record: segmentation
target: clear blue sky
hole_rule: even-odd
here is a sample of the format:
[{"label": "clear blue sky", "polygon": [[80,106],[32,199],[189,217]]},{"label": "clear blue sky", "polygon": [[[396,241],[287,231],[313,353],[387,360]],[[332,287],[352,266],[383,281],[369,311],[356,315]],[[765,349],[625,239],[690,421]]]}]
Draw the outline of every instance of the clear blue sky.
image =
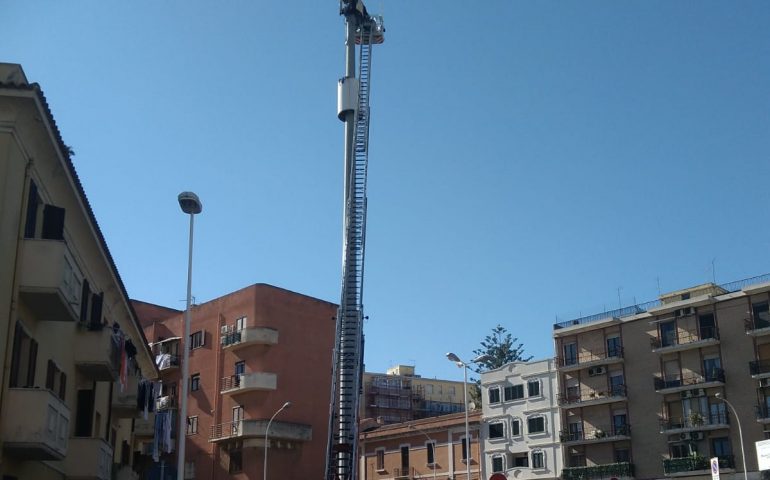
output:
[{"label": "clear blue sky", "polygon": [[[373,54],[368,234],[365,284],[367,371],[381,371],[396,363],[415,364],[420,375],[460,379],[462,374],[443,357],[450,350],[466,358],[496,323],[508,327],[535,357],[552,356],[552,322],[618,307],[656,298],[659,288],[668,291],[712,280],[712,260],[718,283],[770,272],[770,1],[407,2],[369,1],[369,10],[384,12],[388,38]],[[337,78],[343,73],[343,23],[336,0],[287,2],[233,0],[225,2],[180,1],[82,2],[1,0],[0,61],[21,63],[30,79],[42,85],[65,140],[77,153],[73,159],[131,297],[182,309],[185,298],[187,219],[178,209],[175,195],[188,188],[200,194],[205,211],[197,218],[193,292],[199,303],[260,281],[336,302],[340,296],[343,126],[335,116]]]}]

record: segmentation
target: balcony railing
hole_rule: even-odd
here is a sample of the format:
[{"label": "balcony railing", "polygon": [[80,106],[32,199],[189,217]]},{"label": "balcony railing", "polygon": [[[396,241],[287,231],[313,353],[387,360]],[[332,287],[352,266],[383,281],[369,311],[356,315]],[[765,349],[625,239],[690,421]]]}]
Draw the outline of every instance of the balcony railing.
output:
[{"label": "balcony railing", "polygon": [[[710,470],[710,459],[699,456],[692,456],[679,458],[665,459],[663,461],[664,474],[668,475],[685,472],[689,472],[706,470]],[[719,456],[719,469],[735,468],[734,457],[731,455]]]},{"label": "balcony railing", "polygon": [[565,405],[589,403],[604,403],[608,401],[616,401],[627,396],[627,389],[625,385],[616,385],[607,390],[582,390],[578,393],[566,393],[558,395],[558,404]]},{"label": "balcony railing", "polygon": [[180,365],[180,359],[179,355],[164,353],[156,355],[156,364],[159,370],[162,371],[178,368]]},{"label": "balcony railing", "polygon": [[770,360],[757,360],[749,362],[750,375],[754,377],[755,376],[770,374]]},{"label": "balcony railing", "polygon": [[616,463],[590,466],[576,467],[567,467],[562,469],[561,480],[595,480],[626,477],[634,477],[634,465],[627,462]]},{"label": "balcony railing", "polygon": [[650,344],[653,351],[661,349],[667,349],[678,350],[683,349],[675,347],[690,347],[695,348],[704,342],[709,344],[718,342],[719,338],[719,333],[717,327],[702,327],[699,333],[689,333],[681,334],[677,337],[664,337],[663,339],[656,337],[650,337]]},{"label": "balcony railing", "polygon": [[414,467],[402,467],[404,468],[395,467],[393,470],[393,474],[395,479],[411,479],[416,478],[416,471]]},{"label": "balcony railing", "polygon": [[729,424],[729,417],[727,412],[717,413],[703,413],[693,412],[685,417],[674,417],[660,420],[661,433],[665,433],[672,430],[693,430],[702,429],[705,427],[724,426]]},{"label": "balcony railing", "polygon": [[603,428],[594,428],[583,431],[574,431],[562,430],[559,435],[561,443],[576,442],[584,442],[605,441],[617,439],[620,437],[629,437],[631,428],[629,424],[625,425],[620,425]]},{"label": "balcony railing", "polygon": [[229,348],[236,349],[252,345],[275,345],[278,341],[278,331],[272,328],[266,327],[245,327],[238,330],[232,325],[224,328],[220,336],[220,342],[223,348]]},{"label": "balcony railing", "polygon": [[755,410],[756,418],[758,422],[766,423],[770,418],[770,408],[766,405],[756,405]]},{"label": "balcony railing", "polygon": [[757,333],[758,330],[768,330],[762,333],[770,333],[770,322],[764,319],[758,318],[752,319],[748,318],[744,320],[744,326],[746,334],[751,335]]},{"label": "balcony railing", "polygon": [[68,452],[70,412],[66,404],[48,389],[28,388],[9,388],[2,413],[1,433],[4,443],[3,448],[13,457],[24,460],[61,460]]},{"label": "balcony railing", "polygon": [[220,393],[239,393],[260,390],[275,390],[277,387],[277,375],[273,373],[259,372],[251,372],[225,377],[221,379]]},{"label": "balcony railing", "polygon": [[623,347],[616,347],[608,350],[592,351],[582,351],[576,355],[556,357],[556,362],[559,368],[577,367],[583,365],[605,363],[604,361],[611,360],[618,360],[623,358]]},{"label": "balcony railing", "polygon": [[671,389],[686,389],[686,387],[695,386],[711,382],[725,383],[725,374],[723,369],[713,369],[706,375],[702,375],[695,373],[690,373],[679,376],[664,377],[654,376],[654,386],[656,391],[661,391]]},{"label": "balcony railing", "polygon": [[75,343],[73,347],[76,366],[80,372],[90,380],[99,381],[114,381],[117,377],[120,361],[120,338],[112,334],[111,328],[101,330],[85,330],[79,331],[75,338]]},{"label": "balcony railing", "polygon": [[[266,419],[244,419],[211,426],[209,441],[214,442],[235,438],[264,438],[268,422],[270,421]],[[283,440],[293,442],[305,442],[312,440],[312,427],[309,425],[290,422],[278,421],[273,421],[270,430],[270,438]]]},{"label": "balcony railing", "polygon": [[23,239],[23,246],[19,293],[21,298],[37,319],[45,321],[77,321],[79,314],[81,289],[76,279],[82,276],[65,242],[61,240],[35,239]]}]

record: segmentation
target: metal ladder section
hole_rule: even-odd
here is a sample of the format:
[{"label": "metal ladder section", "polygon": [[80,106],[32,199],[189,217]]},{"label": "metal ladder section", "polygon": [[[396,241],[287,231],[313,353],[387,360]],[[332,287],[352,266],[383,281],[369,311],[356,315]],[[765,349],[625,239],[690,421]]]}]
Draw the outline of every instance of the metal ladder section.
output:
[{"label": "metal ladder section", "polygon": [[355,445],[358,432],[358,415],[363,363],[363,284],[367,199],[366,195],[368,159],[369,115],[369,91],[373,24],[369,20],[360,27],[362,40],[359,46],[359,87],[354,136],[354,160],[349,177],[345,217],[345,240],[341,304],[337,315],[337,343],[335,347],[332,398],[339,399],[335,409],[333,404],[330,418],[330,433],[334,447],[328,454],[326,478],[330,480],[355,480],[357,474]]}]

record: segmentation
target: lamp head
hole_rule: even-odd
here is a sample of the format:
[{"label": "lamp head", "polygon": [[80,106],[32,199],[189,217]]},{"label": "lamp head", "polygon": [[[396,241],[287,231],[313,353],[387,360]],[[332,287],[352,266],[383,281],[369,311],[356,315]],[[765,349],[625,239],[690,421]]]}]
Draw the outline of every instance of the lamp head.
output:
[{"label": "lamp head", "polygon": [[723,400],[723,396],[721,392],[716,392],[715,394],[715,398],[722,400]]},{"label": "lamp head", "polygon": [[281,410],[291,407],[291,403],[290,401],[286,401],[281,408]]},{"label": "lamp head", "polygon": [[189,214],[197,214],[201,213],[202,209],[202,204],[200,200],[196,194],[192,192],[186,191],[178,194],[178,201],[181,208],[184,213]]},{"label": "lamp head", "polygon": [[458,368],[464,366],[464,362],[456,355],[454,353],[448,352],[446,355],[447,359],[457,364]]}]

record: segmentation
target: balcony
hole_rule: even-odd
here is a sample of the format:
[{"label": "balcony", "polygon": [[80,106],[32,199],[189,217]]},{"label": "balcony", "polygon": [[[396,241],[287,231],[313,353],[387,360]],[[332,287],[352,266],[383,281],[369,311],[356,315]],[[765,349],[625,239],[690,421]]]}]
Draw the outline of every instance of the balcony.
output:
[{"label": "balcony", "polygon": [[417,474],[415,467],[408,467],[404,468],[394,467],[393,470],[393,478],[399,480],[413,479],[420,478]]},{"label": "balcony", "polygon": [[559,370],[565,372],[573,371],[591,367],[618,363],[623,361],[623,347],[618,347],[613,349],[596,352],[590,351],[583,351],[574,356],[556,357],[555,360]]},{"label": "balcony", "polygon": [[662,377],[654,376],[654,387],[656,392],[661,394],[674,393],[697,388],[706,388],[725,385],[725,377],[724,370],[720,369],[714,369],[706,376],[695,373],[691,373],[680,376]]},{"label": "balcony", "polygon": [[155,420],[154,413],[149,413],[147,420],[140,418],[134,420],[134,430],[133,432],[136,437],[147,437],[151,438],[154,437],[154,422]]},{"label": "balcony", "polygon": [[22,460],[60,460],[67,455],[70,415],[69,407],[52,392],[46,389],[10,388],[7,393],[2,418],[2,428],[3,448],[9,455]]},{"label": "balcony", "polygon": [[753,379],[761,379],[770,377],[770,360],[757,360],[749,362],[749,366],[750,374]]},{"label": "balcony", "polygon": [[670,337],[662,339],[655,337],[650,338],[650,342],[653,353],[668,353],[695,349],[713,345],[718,345],[720,342],[718,329],[715,327],[705,327],[701,329],[700,334],[694,333],[688,333],[680,335],[676,337]]},{"label": "balcony", "polygon": [[173,371],[179,368],[180,364],[180,359],[178,355],[171,354],[165,353],[157,354],[155,360],[158,368],[161,373]]},{"label": "balcony", "polygon": [[564,430],[560,432],[560,442],[571,445],[593,444],[610,442],[624,440],[630,440],[630,425],[626,424],[607,428],[594,428],[584,431],[571,432]]},{"label": "balcony", "polygon": [[626,401],[627,397],[627,390],[625,385],[617,385],[607,390],[584,390],[579,393],[558,394],[558,402],[561,407],[584,407],[594,405],[598,405],[622,401]]},{"label": "balcony", "polygon": [[248,346],[257,345],[275,345],[278,341],[278,331],[272,328],[264,327],[247,327],[240,330],[235,330],[233,325],[229,327],[223,327],[225,331],[224,330],[220,337],[221,344],[223,349],[230,349],[235,351]]},{"label": "balcony", "polygon": [[702,431],[729,428],[729,418],[726,412],[712,414],[704,413],[692,412],[687,417],[673,417],[669,419],[661,419],[660,424],[660,433],[669,434],[686,433],[696,431]]},{"label": "balcony", "polygon": [[586,480],[616,478],[634,478],[634,465],[625,461],[621,463],[617,463],[579,467],[567,467],[562,469],[561,480]]},{"label": "balcony", "polygon": [[75,341],[73,347],[76,367],[87,379],[94,381],[113,381],[117,378],[120,361],[120,348],[117,339],[113,337],[111,328],[100,330],[79,330],[75,336]]},{"label": "balcony", "polygon": [[[269,419],[245,419],[212,426],[209,438],[209,442],[215,443],[230,440],[244,440],[244,446],[254,447],[259,446],[264,447],[265,432]],[[270,441],[280,441],[292,443],[300,443],[312,441],[312,429],[310,425],[279,421],[274,420],[270,427],[269,437]]]},{"label": "balcony", "polygon": [[166,396],[161,396],[156,399],[155,408],[156,411],[159,412],[176,409],[177,407],[177,400],[175,395],[164,395]]},{"label": "balcony", "polygon": [[271,391],[276,389],[277,385],[277,375],[273,373],[255,372],[253,373],[246,373],[222,378],[221,382],[220,393],[234,396],[249,392],[258,391]]},{"label": "balcony", "polygon": [[766,404],[764,405],[759,405],[755,406],[755,410],[756,418],[757,423],[766,424],[770,423],[770,407]]},{"label": "balcony", "polygon": [[744,319],[745,333],[750,336],[755,337],[770,335],[770,324],[767,320],[761,319]]},{"label": "balcony", "polygon": [[127,386],[124,392],[121,392],[119,382],[113,383],[112,408],[112,414],[118,418],[133,418],[137,416],[139,412],[137,406],[137,396],[139,377],[129,374],[127,378]]},{"label": "balcony", "polygon": [[23,239],[19,294],[21,299],[37,319],[48,321],[77,321],[79,317],[81,286],[79,278],[82,277],[64,241],[59,240]]},{"label": "balcony", "polygon": [[[679,476],[706,475],[710,475],[710,459],[699,456],[692,456],[690,457],[663,459],[664,474],[667,476]],[[719,462],[720,472],[736,468],[733,455],[718,456]]]},{"label": "balcony", "polygon": [[70,447],[68,455],[64,459],[63,464],[64,470],[68,479],[89,480],[110,480],[113,461],[113,451],[109,444],[101,438],[82,438],[74,437],[70,439]]}]

